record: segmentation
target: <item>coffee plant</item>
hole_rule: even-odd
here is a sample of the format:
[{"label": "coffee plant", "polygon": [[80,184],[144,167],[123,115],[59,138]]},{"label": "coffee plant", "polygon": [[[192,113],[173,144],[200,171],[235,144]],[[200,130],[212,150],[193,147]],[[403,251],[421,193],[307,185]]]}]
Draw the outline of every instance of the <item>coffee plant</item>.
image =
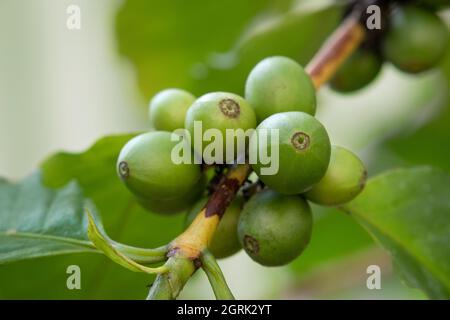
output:
[{"label": "coffee plant", "polygon": [[[366,165],[353,151],[333,143],[333,137],[315,116],[321,101],[316,99],[316,90],[328,83],[332,89],[343,94],[362,90],[377,78],[384,64],[389,63],[403,72],[416,76],[439,66],[448,57],[450,32],[437,11],[448,3],[444,1],[377,1],[373,0],[336,4],[340,11],[325,9],[304,20],[313,29],[322,22],[327,32],[288,38],[278,36],[287,26],[267,31],[273,42],[288,40],[294,53],[267,54],[256,36],[249,36],[235,48],[247,78],[233,81],[233,68],[212,70],[198,82],[208,89],[208,77],[222,77],[226,89],[193,95],[195,88],[175,88],[179,82],[153,96],[149,104],[150,131],[104,138],[82,154],[62,153],[49,157],[37,172],[17,184],[0,180],[0,264],[17,263],[22,260],[80,253],[103,255],[122,267],[146,275],[137,281],[150,284],[147,299],[175,299],[198,268],[205,272],[217,299],[235,299],[216,260],[226,258],[242,250],[254,261],[264,266],[282,266],[301,259],[315,232],[314,211],[330,206],[348,214],[391,254],[395,265],[407,284],[421,290],[434,299],[450,299],[450,175],[444,170],[429,166],[402,168],[382,173],[369,179]],[[366,28],[366,7],[376,4],[383,14],[381,31]],[[128,21],[124,10],[118,17],[118,35],[126,34],[122,22]],[[175,234],[171,218],[179,215],[185,223]],[[146,54],[144,49],[139,55],[129,55],[138,67],[145,68],[145,63],[137,61]],[[149,89],[145,75],[139,74],[139,82],[144,92],[154,91]],[[302,41],[318,52],[301,53],[298,46]],[[140,225],[139,231],[128,230],[124,218]],[[115,282],[116,269],[104,274],[105,281]],[[342,20],[325,42],[325,38],[335,26],[326,26],[333,19]],[[293,13],[288,24],[292,26],[297,24]],[[129,9],[142,12],[130,2]],[[239,94],[229,92],[234,87]],[[118,280],[116,290],[123,284]]]}]

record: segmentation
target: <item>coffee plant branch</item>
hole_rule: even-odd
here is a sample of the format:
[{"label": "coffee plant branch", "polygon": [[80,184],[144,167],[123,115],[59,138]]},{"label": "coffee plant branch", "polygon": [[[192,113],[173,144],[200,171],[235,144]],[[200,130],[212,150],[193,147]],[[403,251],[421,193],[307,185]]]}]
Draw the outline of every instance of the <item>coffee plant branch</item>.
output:
[{"label": "coffee plant branch", "polygon": [[[207,272],[209,279],[223,279],[223,276],[214,259],[209,254],[206,260],[203,256],[226,209],[248,177],[251,172],[251,167],[247,164],[241,164],[230,168],[218,184],[205,206],[198,214],[190,226],[169,245],[168,259],[165,265],[168,271],[158,275],[150,290],[147,299],[174,299],[178,296],[185,284],[197,269],[201,267]],[[361,23],[364,12],[362,7],[355,7],[352,11],[324,44],[306,68],[317,90],[330,79],[339,67],[354,51],[361,44],[365,37],[365,28]],[[232,295],[224,281],[219,281],[221,288],[213,287],[217,299],[233,299]]]}]

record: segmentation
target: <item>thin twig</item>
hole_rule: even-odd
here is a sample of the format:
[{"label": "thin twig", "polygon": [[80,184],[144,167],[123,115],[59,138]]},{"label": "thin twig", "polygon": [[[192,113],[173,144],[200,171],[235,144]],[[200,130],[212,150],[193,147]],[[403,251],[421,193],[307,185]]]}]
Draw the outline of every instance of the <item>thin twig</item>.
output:
[{"label": "thin twig", "polygon": [[207,250],[205,250],[201,257],[202,268],[205,272],[208,278],[216,298],[216,299],[221,300],[234,300],[234,297],[226,282],[222,272],[213,255]]},{"label": "thin twig", "polygon": [[360,23],[360,15],[354,13],[344,20],[344,21],[331,37],[327,40],[323,46],[310,62],[306,68],[316,88],[318,88],[330,80],[340,66],[346,59],[359,45],[363,40],[365,32]]}]

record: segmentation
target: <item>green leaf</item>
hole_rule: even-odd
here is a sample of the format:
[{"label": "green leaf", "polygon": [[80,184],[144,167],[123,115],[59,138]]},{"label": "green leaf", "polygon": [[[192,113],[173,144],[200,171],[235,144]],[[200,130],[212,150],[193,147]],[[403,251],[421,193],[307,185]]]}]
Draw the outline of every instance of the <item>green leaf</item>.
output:
[{"label": "green leaf", "polygon": [[[42,180],[46,187],[58,189],[74,180],[83,191],[84,196],[91,200],[101,215],[104,228],[114,240],[142,248],[157,248],[168,243],[183,230],[184,215],[163,216],[148,212],[138,206],[130,192],[122,184],[117,176],[115,166],[120,150],[135,134],[128,134],[102,138],[85,152],[77,153],[62,152],[52,156],[42,164]],[[38,299],[144,299],[148,292],[147,285],[151,282],[153,276],[145,273],[134,273],[116,264],[102,255],[93,255],[89,253],[79,253],[18,262],[13,264],[0,265],[0,298],[7,299],[17,298]],[[83,290],[66,290],[66,267],[74,264],[80,266],[82,273]],[[152,255],[153,250],[143,249],[136,250],[125,248],[127,256],[141,263],[151,263],[155,261]],[[119,245],[114,241],[114,246]]]},{"label": "green leaf", "polygon": [[163,262],[168,248],[146,249],[133,247],[113,241],[105,233],[100,219],[96,213],[92,203],[84,197],[79,185],[73,181],[59,189],[51,189],[43,186],[41,180],[41,173],[37,172],[16,185],[0,179],[0,252],[0,264],[14,262],[27,259],[84,252],[92,252],[99,253],[98,248],[114,261],[121,265],[134,271],[152,273],[152,269],[139,265],[136,261],[143,263]]},{"label": "green leaf", "polygon": [[85,199],[82,192],[77,184],[73,182],[58,190],[52,190],[42,185],[40,173],[36,173],[19,183],[15,184],[0,180],[0,264],[26,259],[70,253],[89,252],[98,252],[87,237],[87,219],[84,213],[84,208],[89,207],[93,210],[91,203]]},{"label": "green leaf", "polygon": [[76,180],[87,197],[93,201],[101,216],[104,228],[112,238],[118,241],[145,248],[161,246],[173,239],[182,228],[183,222],[183,217],[179,215],[170,216],[154,214],[146,211],[139,206],[132,195],[121,182],[116,173],[116,162],[121,149],[135,134],[126,134],[102,138],[86,151],[81,153],[70,153],[62,152],[50,157],[41,166],[45,185],[54,188],[59,188],[72,180]]},{"label": "green leaf", "polygon": [[450,175],[446,172],[428,167],[417,167],[419,168],[394,170],[371,179],[362,194],[343,208],[348,212],[369,231],[374,238],[391,253],[395,264],[409,285],[422,290],[432,299],[450,299],[450,252],[449,248],[450,240]]}]

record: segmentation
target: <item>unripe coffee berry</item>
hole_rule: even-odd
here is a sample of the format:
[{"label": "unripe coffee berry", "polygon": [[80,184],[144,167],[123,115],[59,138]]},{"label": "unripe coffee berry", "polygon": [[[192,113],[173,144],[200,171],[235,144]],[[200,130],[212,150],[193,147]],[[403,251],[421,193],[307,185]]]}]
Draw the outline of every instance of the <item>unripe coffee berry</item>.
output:
[{"label": "unripe coffee berry", "polygon": [[173,131],[179,128],[184,128],[185,117],[188,109],[195,100],[195,96],[185,90],[177,89],[166,89],[154,96],[149,105],[149,113],[151,124],[156,130],[169,131]]},{"label": "unripe coffee berry", "polygon": [[[256,119],[254,111],[246,101],[241,97],[235,94],[223,92],[214,92],[202,96],[195,101],[186,114],[185,127],[190,133],[191,142],[198,155],[202,155],[203,159],[207,164],[231,162],[246,151],[243,144],[238,144],[238,136],[234,134],[236,129],[241,129],[245,131],[256,127]],[[210,146],[215,144],[215,137],[206,142],[202,136],[208,131],[212,134],[217,134],[222,142],[218,149]],[[227,147],[231,150],[229,159],[227,156]],[[231,136],[227,135],[227,130],[233,134]],[[216,153],[221,151],[221,155]],[[236,147],[240,145],[241,149]],[[198,134],[202,135],[199,138]]]},{"label": "unripe coffee berry", "polygon": [[201,198],[205,191],[207,183],[207,180],[203,175],[199,182],[188,191],[183,194],[178,194],[172,197],[164,198],[157,196],[150,196],[142,197],[138,195],[135,195],[137,201],[142,207],[148,211],[155,213],[162,214],[174,214],[184,212],[194,203]]},{"label": "unripe coffee berry", "polygon": [[301,111],[314,115],[316,108],[316,96],[314,86],[309,76],[297,62],[287,57],[275,56],[263,60],[256,65],[250,73],[246,81],[245,96],[250,105],[254,108],[258,122],[262,121],[266,118],[276,113],[291,111]]},{"label": "unripe coffee berry", "polygon": [[152,209],[153,205],[158,212],[164,213],[164,203],[180,201],[178,204],[173,203],[167,211],[177,211],[188,208],[196,199],[191,195],[198,192],[197,189],[204,185],[200,166],[193,163],[187,163],[175,164],[172,160],[172,150],[179,143],[188,143],[183,140],[183,142],[171,141],[171,133],[159,131],[141,134],[130,140],[122,149],[117,162],[117,171],[120,178],[127,188],[138,198],[139,202],[145,204],[145,208]]},{"label": "unripe coffee berry", "polygon": [[382,60],[373,52],[361,49],[351,55],[351,56],[338,70],[330,82],[330,86],[337,91],[346,93],[358,90],[366,86],[375,79],[382,67]]},{"label": "unripe coffee berry", "polygon": [[[306,191],[320,180],[326,172],[330,157],[330,141],[327,133],[323,125],[311,115],[301,112],[285,112],[270,116],[260,124],[250,142],[249,157],[253,169],[265,184],[276,191],[285,194],[298,194]],[[270,166],[275,170],[268,175],[267,171],[268,165],[262,161],[261,154],[270,154],[271,161]]]},{"label": "unripe coffee berry", "polygon": [[307,192],[304,194],[307,199],[318,204],[331,206],[340,205],[350,201],[356,197],[363,189],[367,178],[367,172],[365,167],[361,160],[354,154],[350,151],[342,147],[334,146],[332,148],[330,162],[327,171],[322,179]]},{"label": "unripe coffee berry", "polygon": [[434,67],[444,56],[448,47],[449,35],[447,27],[441,19],[435,14],[424,9],[411,6],[403,8],[399,8],[392,14],[391,23],[388,31],[384,40],[383,51],[385,58],[391,62],[399,69],[411,73],[417,73]]},{"label": "unripe coffee berry", "polygon": [[280,266],[290,262],[300,255],[306,247],[310,240],[312,229],[312,217],[311,210],[307,202],[301,197],[296,195],[292,196],[282,195],[270,190],[265,190],[253,196],[245,205],[240,218],[238,226],[238,231],[239,239],[244,249],[253,260],[265,266]]},{"label": "unripe coffee berry", "polygon": [[[243,197],[238,195],[230,204],[227,208],[208,247],[209,251],[217,258],[219,259],[228,257],[238,252],[242,248],[239,241],[237,233],[237,228],[240,215],[244,201]],[[187,228],[208,201],[208,198],[202,198],[191,208],[186,217],[186,221],[185,225]]]}]

